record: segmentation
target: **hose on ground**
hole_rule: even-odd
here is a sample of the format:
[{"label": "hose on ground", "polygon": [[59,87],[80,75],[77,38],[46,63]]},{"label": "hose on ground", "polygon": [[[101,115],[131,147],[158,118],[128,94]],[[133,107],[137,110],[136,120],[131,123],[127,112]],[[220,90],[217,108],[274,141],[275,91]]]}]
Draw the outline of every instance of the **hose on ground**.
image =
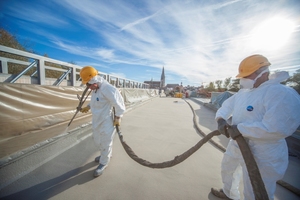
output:
[{"label": "hose on ground", "polygon": [[[193,108],[189,102],[185,101],[190,107],[193,113],[193,121],[196,131],[204,137],[195,145],[180,155],[175,156],[173,160],[157,163],[153,163],[138,157],[135,153],[130,147],[124,140],[120,130],[119,126],[116,126],[116,128],[119,138],[124,149],[129,156],[131,158],[138,163],[146,167],[153,168],[166,168],[174,166],[184,161],[195,152],[204,144],[207,142],[209,142],[223,152],[227,151],[225,148],[212,140],[211,138],[220,134],[218,130],[213,131],[206,135],[199,127],[196,118],[196,114]],[[256,199],[267,200],[268,196],[263,182],[258,168],[253,156],[248,145],[242,136],[240,136],[236,140],[241,150],[241,152],[245,161],[249,176],[254,192]],[[281,180],[276,182],[283,187],[296,194],[300,196],[300,190],[285,182]]]},{"label": "hose on ground", "polygon": [[135,153],[123,139],[123,137],[120,131],[118,125],[116,128],[122,145],[124,149],[129,156],[131,158],[138,163],[144,166],[152,168],[166,168],[174,166],[184,161],[185,160],[195,152],[204,144],[212,138],[213,136],[221,134],[217,131],[214,131],[210,133],[205,137],[202,139],[195,145],[188,150],[181,154],[182,155],[174,156],[176,157],[172,160],[159,163],[153,163],[143,159],[137,156]]}]

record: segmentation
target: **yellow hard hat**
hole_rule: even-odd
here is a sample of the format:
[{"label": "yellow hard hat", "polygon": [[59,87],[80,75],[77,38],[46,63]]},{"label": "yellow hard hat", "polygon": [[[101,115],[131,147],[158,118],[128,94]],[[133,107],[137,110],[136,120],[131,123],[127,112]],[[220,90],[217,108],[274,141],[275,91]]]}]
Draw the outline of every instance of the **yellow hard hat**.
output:
[{"label": "yellow hard hat", "polygon": [[82,84],[86,84],[88,82],[94,77],[98,74],[98,71],[94,68],[90,66],[87,66],[83,67],[80,71],[80,76],[82,80]]},{"label": "yellow hard hat", "polygon": [[266,57],[263,56],[258,54],[256,54],[245,58],[240,64],[239,67],[239,74],[235,77],[245,77],[250,75],[259,69],[259,68],[267,66],[270,66],[271,64]]}]

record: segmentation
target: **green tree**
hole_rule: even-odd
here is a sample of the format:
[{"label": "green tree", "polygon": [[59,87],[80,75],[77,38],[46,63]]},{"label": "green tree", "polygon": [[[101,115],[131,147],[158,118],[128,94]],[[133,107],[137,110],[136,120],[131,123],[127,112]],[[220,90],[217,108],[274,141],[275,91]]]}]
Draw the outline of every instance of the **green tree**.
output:
[{"label": "green tree", "polygon": [[[16,35],[10,33],[2,28],[0,28],[0,45],[6,46],[12,48],[28,52],[38,54],[31,50],[30,47],[30,42],[27,41],[26,43],[22,44],[19,42]],[[27,65],[22,64],[8,63],[8,73],[11,74],[18,74],[24,70],[27,66]],[[0,51],[0,56],[17,60],[23,61],[30,62],[29,58],[12,54]],[[45,71],[46,77],[51,78],[59,78],[63,73],[64,72],[47,69]],[[68,69],[67,67],[46,61],[44,65],[62,69]],[[32,68],[24,75],[29,75],[33,74],[36,70],[36,68]],[[42,56],[46,57],[49,57],[47,53],[46,53]],[[75,64],[73,60],[68,63]],[[77,79],[79,79],[79,75],[78,74]]]},{"label": "green tree", "polygon": [[224,80],[224,89],[225,87],[227,91],[229,88],[229,86],[231,82],[231,77],[227,78]]},{"label": "green tree", "polygon": [[212,92],[216,90],[215,87],[214,82],[210,82],[208,86],[205,88],[208,92]]},{"label": "green tree", "polygon": [[282,83],[293,88],[300,94],[300,69],[296,70],[296,73],[292,74],[294,75],[292,76],[285,81],[283,82]]},{"label": "green tree", "polygon": [[16,36],[14,35],[13,35],[5,30],[1,28],[0,31],[0,44],[4,46],[10,47],[16,49],[25,51],[26,50],[18,41]]},{"label": "green tree", "polygon": [[[16,36],[12,34],[1,28],[0,31],[0,45],[1,45],[24,51],[26,51],[26,49],[23,45],[19,43]],[[17,64],[9,62],[8,65],[8,73],[11,74],[18,74],[27,67],[25,65]],[[16,55],[0,51],[0,56],[13,59],[27,62],[29,59],[23,56]],[[25,74],[28,75],[32,74],[32,73],[36,70],[32,69]]]},{"label": "green tree", "polygon": [[231,81],[233,82],[229,85],[229,89],[227,90],[234,92],[240,91],[239,90],[239,79],[235,79]]},{"label": "green tree", "polygon": [[221,80],[216,80],[215,83],[217,86],[218,91],[222,91],[222,87],[220,86],[222,86],[222,82],[224,81]]}]

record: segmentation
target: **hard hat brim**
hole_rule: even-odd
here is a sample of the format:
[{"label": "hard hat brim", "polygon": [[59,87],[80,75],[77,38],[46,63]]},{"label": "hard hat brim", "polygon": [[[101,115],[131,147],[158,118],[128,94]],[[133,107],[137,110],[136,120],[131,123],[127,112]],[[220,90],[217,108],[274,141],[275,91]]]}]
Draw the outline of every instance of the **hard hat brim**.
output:
[{"label": "hard hat brim", "polygon": [[238,73],[240,74],[236,75],[236,78],[241,78],[246,77],[252,74],[253,73],[255,72],[250,72],[252,73]]},{"label": "hard hat brim", "polygon": [[82,84],[86,84],[89,80],[82,80]]}]

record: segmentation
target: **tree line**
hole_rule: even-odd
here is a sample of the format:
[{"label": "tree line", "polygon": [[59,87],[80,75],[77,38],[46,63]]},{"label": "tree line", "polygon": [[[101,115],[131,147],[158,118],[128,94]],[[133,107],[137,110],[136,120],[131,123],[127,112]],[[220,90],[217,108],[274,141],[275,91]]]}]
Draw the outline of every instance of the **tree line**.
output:
[{"label": "tree line", "polygon": [[[228,91],[237,92],[239,89],[239,79],[226,78],[224,81],[220,80],[216,80],[215,82],[210,82],[204,89],[208,91],[209,92],[221,92]],[[284,81],[280,83],[289,86],[293,88],[300,94],[300,69],[297,69],[296,72],[285,81]]]},{"label": "tree line", "polygon": [[[26,41],[21,44],[18,40],[17,36],[14,34],[9,33],[9,32],[2,28],[0,28],[0,45],[6,46],[12,48],[32,53],[40,55],[36,52],[30,47],[30,42]],[[28,65],[19,64],[8,62],[8,73],[14,75],[18,74],[24,70],[27,66]],[[0,56],[3,57],[28,62],[30,62],[30,58],[1,51],[0,52]],[[60,77],[63,73],[64,72],[47,69],[45,71],[45,76],[48,78],[55,78]],[[66,69],[66,67],[61,65],[45,61],[44,65],[56,68],[65,69]],[[26,72],[25,75],[31,76],[37,70],[34,68],[32,68]],[[48,54],[41,55],[49,58]],[[76,63],[72,62],[72,61],[68,63],[74,64]],[[34,75],[32,76],[36,76],[38,75]]]}]

